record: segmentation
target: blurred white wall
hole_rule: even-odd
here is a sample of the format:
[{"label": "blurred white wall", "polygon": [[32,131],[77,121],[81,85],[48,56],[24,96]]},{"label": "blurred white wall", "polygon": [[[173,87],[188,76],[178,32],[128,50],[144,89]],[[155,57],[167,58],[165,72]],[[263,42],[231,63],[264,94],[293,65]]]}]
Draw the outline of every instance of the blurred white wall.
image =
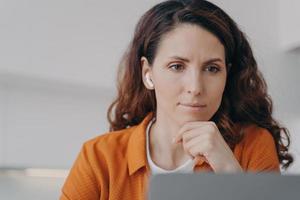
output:
[{"label": "blurred white wall", "polygon": [[3,162],[4,166],[9,167],[40,167],[67,168],[73,161],[83,142],[89,138],[102,133],[108,129],[108,124],[104,122],[106,121],[106,108],[111,100],[111,92],[105,88],[90,88],[79,85],[68,85],[61,83],[53,83],[42,80],[19,76],[9,77],[6,83],[6,108],[4,140],[5,144],[5,154]]},{"label": "blurred white wall", "polygon": [[[35,167],[70,168],[83,142],[107,131],[106,111],[115,94],[115,81],[117,65],[132,36],[134,27],[139,17],[154,4],[161,1],[153,0],[104,1],[100,0],[0,0],[0,150],[0,167]],[[247,34],[254,50],[260,68],[263,72],[267,81],[270,93],[274,101],[274,111],[275,117],[288,127],[292,127],[291,132],[293,141],[297,141],[293,146],[296,158],[300,159],[299,150],[300,143],[298,134],[300,117],[300,108],[298,104],[300,97],[299,91],[296,87],[300,82],[298,75],[300,71],[300,51],[296,48],[288,49],[281,46],[284,35],[282,29],[285,20],[296,21],[295,17],[290,19],[285,14],[289,11],[282,9],[280,0],[259,0],[247,1],[225,0],[214,0],[214,2],[228,12]],[[296,160],[295,164],[289,171],[300,173],[300,162]],[[296,17],[300,18],[299,11]]]},{"label": "blurred white wall", "polygon": [[5,88],[4,86],[0,84],[0,166],[3,166],[4,162],[4,160],[5,152],[4,152],[6,148],[5,147],[6,142],[5,137],[5,132],[4,127],[5,121],[5,95]]},{"label": "blurred white wall", "polygon": [[140,1],[136,0],[122,1],[86,0],[0,0],[0,6],[1,42],[0,53],[1,57],[0,62],[0,70],[3,72],[8,72],[54,80],[61,80],[65,82],[79,83],[83,85],[107,87],[114,88],[116,69],[118,63],[121,55],[126,48],[132,35],[134,27],[140,15],[154,4],[155,1]]},{"label": "blurred white wall", "polygon": [[279,22],[280,32],[279,30],[280,38],[280,44],[282,48],[283,49],[288,50],[292,49],[299,48],[300,44],[300,36],[299,38],[300,32],[300,24],[299,15],[300,1],[298,0],[279,0]]}]

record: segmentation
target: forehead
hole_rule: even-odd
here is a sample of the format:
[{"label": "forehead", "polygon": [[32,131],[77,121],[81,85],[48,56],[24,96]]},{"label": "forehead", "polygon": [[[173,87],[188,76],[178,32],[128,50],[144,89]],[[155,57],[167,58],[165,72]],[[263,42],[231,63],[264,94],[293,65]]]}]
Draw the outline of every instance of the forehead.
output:
[{"label": "forehead", "polygon": [[190,59],[205,60],[217,57],[225,61],[225,50],[223,45],[215,35],[203,28],[197,25],[189,24],[179,24],[176,28],[165,34],[161,39],[160,43],[158,47],[156,56],[158,60],[165,59],[168,57],[176,56],[180,56],[187,57]]}]

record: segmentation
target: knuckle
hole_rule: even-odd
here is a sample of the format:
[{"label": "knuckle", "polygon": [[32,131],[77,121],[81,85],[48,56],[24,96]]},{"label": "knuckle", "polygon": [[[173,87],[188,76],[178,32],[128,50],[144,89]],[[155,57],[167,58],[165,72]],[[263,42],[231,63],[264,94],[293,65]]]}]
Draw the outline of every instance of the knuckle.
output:
[{"label": "knuckle", "polygon": [[210,133],[216,132],[214,131],[216,130],[214,126],[210,126],[208,130],[209,130]]},{"label": "knuckle", "polygon": [[212,127],[216,128],[217,127],[215,122],[211,121],[210,123]]}]

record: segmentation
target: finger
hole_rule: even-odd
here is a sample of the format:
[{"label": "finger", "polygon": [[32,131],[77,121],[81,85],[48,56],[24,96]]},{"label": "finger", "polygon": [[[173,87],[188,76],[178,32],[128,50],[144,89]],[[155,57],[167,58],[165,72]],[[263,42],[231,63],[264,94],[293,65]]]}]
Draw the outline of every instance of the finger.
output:
[{"label": "finger", "polygon": [[193,139],[194,138],[199,136],[200,135],[206,135],[204,136],[208,137],[212,135],[212,131],[214,131],[214,128],[210,125],[206,125],[208,126],[204,126],[196,127],[193,129],[187,131],[182,134],[180,139],[177,140],[177,141],[186,143]]},{"label": "finger", "polygon": [[199,127],[203,126],[208,125],[212,122],[209,121],[191,121],[193,122],[188,122],[181,126],[178,132],[183,132],[196,128],[194,127]]},{"label": "finger", "polygon": [[205,128],[201,127],[199,128],[196,129],[196,128],[186,132],[183,134],[182,135],[182,142],[184,143],[188,143],[195,138],[196,138],[202,135],[207,135],[208,133]]},{"label": "finger", "polygon": [[208,137],[205,135],[197,135],[197,136],[191,139],[187,142],[184,142],[183,145],[184,148],[189,149],[194,146],[197,145],[199,145],[204,146],[206,141],[208,140],[206,138]]},{"label": "finger", "polygon": [[179,129],[178,134],[174,137],[173,142],[177,143],[182,142],[182,135],[186,132],[187,132],[196,128],[198,128],[209,125],[212,123],[208,121],[195,121],[193,122],[189,122],[185,124]]},{"label": "finger", "polygon": [[204,156],[206,155],[205,148],[204,149],[203,145],[197,145],[199,144],[195,145],[191,147],[188,149],[187,148],[188,153],[194,157],[198,156],[199,155]]},{"label": "finger", "polygon": [[189,122],[183,125],[179,130],[177,134],[174,139],[174,142],[177,143],[182,141],[182,136],[184,133],[193,129],[195,129],[195,127],[199,127],[200,125],[199,126],[199,121],[197,122]]}]

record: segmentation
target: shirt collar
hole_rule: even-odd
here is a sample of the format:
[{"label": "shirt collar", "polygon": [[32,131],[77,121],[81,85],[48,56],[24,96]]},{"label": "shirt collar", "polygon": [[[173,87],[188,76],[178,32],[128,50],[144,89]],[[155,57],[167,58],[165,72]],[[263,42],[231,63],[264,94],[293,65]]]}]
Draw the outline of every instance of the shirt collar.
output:
[{"label": "shirt collar", "polygon": [[129,139],[127,152],[128,160],[129,175],[131,175],[136,172],[140,168],[145,166],[149,169],[146,156],[146,129],[148,124],[152,118],[153,116],[153,112],[149,112],[146,116],[141,123],[136,126],[131,134]]}]

